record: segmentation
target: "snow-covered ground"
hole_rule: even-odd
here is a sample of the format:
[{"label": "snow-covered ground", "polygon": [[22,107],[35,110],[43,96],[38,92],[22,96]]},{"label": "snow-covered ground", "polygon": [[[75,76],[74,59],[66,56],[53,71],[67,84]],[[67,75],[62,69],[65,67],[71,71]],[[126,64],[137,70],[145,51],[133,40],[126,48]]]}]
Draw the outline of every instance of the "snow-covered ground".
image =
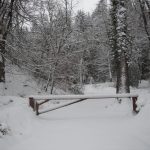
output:
[{"label": "snow-covered ground", "polygon": [[[35,95],[46,94],[44,91],[44,86],[47,84],[42,82],[37,83],[33,77],[26,72],[22,72],[17,66],[11,65],[12,66],[7,66],[6,71],[6,84],[1,87],[3,85],[0,85],[0,96],[11,95],[11,96],[15,96],[26,97],[27,95],[31,95],[33,94]],[[62,94],[65,93],[61,90],[55,89],[54,87],[54,93],[57,94]],[[51,93],[49,91],[47,93]],[[49,90],[51,89],[47,89]]]},{"label": "snow-covered ground", "polygon": [[[76,104],[57,110],[37,116],[34,113],[31,108],[28,107],[28,99],[19,97],[20,93],[14,96],[0,96],[0,124],[2,121],[4,126],[8,129],[7,135],[0,135],[0,150],[60,150],[150,150],[150,87],[148,82],[143,82],[145,83],[141,84],[139,89],[132,89],[132,93],[138,93],[139,95],[138,105],[140,106],[140,113],[137,115],[132,114],[132,106],[130,101],[126,100],[123,101],[122,104],[118,104],[115,99],[88,100],[80,103]],[[89,85],[85,86],[84,91],[85,94],[115,94],[115,89],[112,83],[104,83],[106,84]],[[25,96],[27,97],[28,94],[34,94],[34,90],[28,89],[28,86],[22,88],[26,90]],[[59,103],[49,103],[53,106],[59,105],[61,102]],[[24,90],[22,90],[23,95],[24,94]],[[15,91],[15,85],[13,88]]]}]

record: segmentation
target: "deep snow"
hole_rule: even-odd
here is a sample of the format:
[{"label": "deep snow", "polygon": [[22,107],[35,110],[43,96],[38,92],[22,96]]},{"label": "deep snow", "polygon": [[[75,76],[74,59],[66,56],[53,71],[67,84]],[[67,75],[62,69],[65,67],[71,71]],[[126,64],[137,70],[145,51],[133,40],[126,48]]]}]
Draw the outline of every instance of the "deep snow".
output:
[{"label": "deep snow", "polygon": [[[150,148],[150,90],[149,86],[147,82],[143,83],[139,89],[132,89],[132,93],[136,93],[140,94],[138,102],[139,108],[141,109],[139,114],[137,115],[132,114],[132,106],[130,100],[125,100],[119,105],[115,99],[106,100],[90,100],[86,101],[54,111],[44,114],[37,116],[33,113],[32,109],[28,107],[28,99],[19,97],[17,86],[16,89],[17,93],[16,96],[0,96],[0,122],[3,122],[9,129],[9,134],[0,137],[0,150],[60,150],[130,150],[149,150]],[[84,91],[85,94],[115,94],[115,89],[112,83],[104,83],[106,84],[89,85],[85,86]],[[22,86],[19,89],[22,87],[22,92],[24,95],[24,87],[26,91],[25,95],[35,94],[35,90],[28,89],[28,85],[27,87]],[[54,103],[52,102],[48,104],[52,106],[51,107],[59,105],[61,103]],[[22,82],[24,82],[22,78]],[[31,91],[28,93],[26,92]]]}]

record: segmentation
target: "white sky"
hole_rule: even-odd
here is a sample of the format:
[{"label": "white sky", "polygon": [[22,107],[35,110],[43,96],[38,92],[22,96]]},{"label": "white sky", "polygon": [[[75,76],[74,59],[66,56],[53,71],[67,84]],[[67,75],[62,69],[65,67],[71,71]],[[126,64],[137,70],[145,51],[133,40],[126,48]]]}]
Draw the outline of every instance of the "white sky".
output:
[{"label": "white sky", "polygon": [[98,0],[74,0],[78,3],[77,4],[75,8],[75,10],[80,10],[78,9],[83,10],[86,12],[91,12],[96,8],[96,4],[100,1]]}]

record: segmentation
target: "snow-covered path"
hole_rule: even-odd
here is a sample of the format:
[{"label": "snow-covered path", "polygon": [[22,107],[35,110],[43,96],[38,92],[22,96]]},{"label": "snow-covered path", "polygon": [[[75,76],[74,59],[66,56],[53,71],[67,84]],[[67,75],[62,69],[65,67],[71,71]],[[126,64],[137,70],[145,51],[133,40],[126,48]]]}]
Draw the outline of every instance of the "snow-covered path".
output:
[{"label": "snow-covered path", "polygon": [[[48,149],[57,150],[61,150],[59,149],[66,150],[97,150],[101,149],[106,150],[121,150],[119,149],[126,150],[149,150],[150,146],[149,138],[150,140],[150,135],[145,128],[142,129],[138,123],[136,127],[134,121],[136,117],[126,112],[120,112],[116,110],[118,106],[112,109],[106,108],[114,104],[113,100],[109,102],[102,101],[102,103],[98,103],[100,102],[95,100],[93,101],[89,101],[78,104],[42,115],[37,117],[33,116],[34,118],[32,124],[32,131],[31,135],[23,140],[19,143],[13,147],[11,147],[11,150],[50,150]],[[143,135],[145,137],[143,140]]]},{"label": "snow-covered path", "polygon": [[[131,111],[131,104],[126,102],[120,105],[114,99],[104,100],[92,100],[84,101],[80,103],[69,106],[61,109],[37,116],[33,112],[28,106],[26,99],[19,100],[19,98],[15,98],[15,103],[10,105],[9,111],[7,115],[10,119],[12,121],[12,117],[16,122],[10,122],[15,124],[10,128],[20,128],[17,130],[13,131],[12,135],[0,139],[0,149],[5,150],[71,150],[133,150],[150,150],[150,145],[150,106],[148,103],[141,111],[137,116],[133,115]],[[104,88],[103,93],[104,95],[105,90],[110,93],[113,92],[112,88],[109,92],[109,88]],[[145,91],[142,96],[150,96],[150,94]],[[11,109],[13,113],[9,114]],[[88,94],[92,90],[87,91]],[[51,105],[58,105],[57,103]],[[96,89],[92,91],[96,91]]]}]

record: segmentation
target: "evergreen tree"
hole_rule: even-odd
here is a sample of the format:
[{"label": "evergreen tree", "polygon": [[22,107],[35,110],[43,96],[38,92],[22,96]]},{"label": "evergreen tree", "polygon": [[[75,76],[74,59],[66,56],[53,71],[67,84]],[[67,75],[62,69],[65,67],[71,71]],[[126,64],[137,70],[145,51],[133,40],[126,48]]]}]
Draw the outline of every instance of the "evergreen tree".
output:
[{"label": "evergreen tree", "polygon": [[94,46],[92,50],[92,54],[94,54],[93,57],[94,55],[93,59],[95,63],[90,65],[94,67],[92,68],[95,68],[95,72],[93,69],[93,74],[95,73],[97,74],[97,78],[96,81],[104,81],[102,82],[109,80],[111,81],[112,79],[112,72],[110,62],[110,53],[109,34],[110,26],[109,24],[110,18],[109,16],[107,4],[105,0],[100,0],[97,6],[92,15],[93,23],[93,31],[94,35],[93,36]]}]

